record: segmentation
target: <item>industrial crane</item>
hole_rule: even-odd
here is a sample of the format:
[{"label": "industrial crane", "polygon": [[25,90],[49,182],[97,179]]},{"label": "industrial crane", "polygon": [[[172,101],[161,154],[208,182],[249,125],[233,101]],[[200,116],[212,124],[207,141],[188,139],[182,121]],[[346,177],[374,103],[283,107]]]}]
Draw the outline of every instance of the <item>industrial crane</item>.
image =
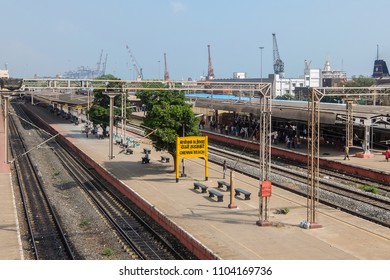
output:
[{"label": "industrial crane", "polygon": [[272,33],[273,39],[273,59],[274,65],[273,63],[274,69],[274,74],[279,74],[281,78],[282,77],[284,76],[284,62],[280,59],[278,47],[275,33]]},{"label": "industrial crane", "polygon": [[164,66],[165,64],[164,73],[164,80],[166,81],[170,80],[169,74],[168,70],[166,57],[166,53],[164,53]]},{"label": "industrial crane", "polygon": [[134,69],[135,70],[137,75],[136,79],[139,80],[143,80],[143,76],[142,69],[138,64],[128,45],[126,45],[126,47],[130,56],[131,61],[133,65]]},{"label": "industrial crane", "polygon": [[99,61],[97,63],[97,67],[96,71],[97,75],[95,76],[99,76],[101,72],[100,71],[102,62],[103,50],[102,48],[100,55]]},{"label": "industrial crane", "polygon": [[102,62],[103,52],[103,50],[101,50],[100,57],[99,56],[99,61],[97,63],[97,67],[95,71],[94,71],[92,76],[97,77],[104,75],[105,75],[107,60],[108,55],[106,52],[105,60],[106,61]]},{"label": "industrial crane", "polygon": [[101,72],[101,75],[105,75],[107,63],[108,55],[106,52],[105,60],[104,60]]},{"label": "industrial crane", "polygon": [[210,45],[207,45],[208,49],[208,71],[207,80],[213,80],[215,78],[214,71],[211,60]]}]

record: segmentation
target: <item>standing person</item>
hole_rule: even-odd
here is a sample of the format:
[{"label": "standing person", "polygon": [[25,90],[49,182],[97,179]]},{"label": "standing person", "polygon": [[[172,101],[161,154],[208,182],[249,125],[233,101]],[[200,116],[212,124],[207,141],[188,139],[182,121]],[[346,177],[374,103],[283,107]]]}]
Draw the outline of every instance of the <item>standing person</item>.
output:
[{"label": "standing person", "polygon": [[226,176],[227,166],[226,160],[224,160],[223,165],[223,178],[224,180]]},{"label": "standing person", "polygon": [[346,144],[344,147],[344,152],[345,154],[344,159],[345,161],[347,157],[349,161],[350,160],[349,155],[349,148]]},{"label": "standing person", "polygon": [[385,152],[385,157],[386,161],[389,161],[390,155],[390,148],[388,147]]}]

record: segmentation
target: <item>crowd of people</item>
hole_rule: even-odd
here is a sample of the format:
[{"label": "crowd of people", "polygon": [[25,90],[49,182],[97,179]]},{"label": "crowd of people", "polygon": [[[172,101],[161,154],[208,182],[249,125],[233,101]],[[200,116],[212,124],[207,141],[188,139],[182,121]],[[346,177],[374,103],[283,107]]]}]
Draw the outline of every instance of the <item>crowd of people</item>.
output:
[{"label": "crowd of people", "polygon": [[85,133],[87,138],[88,138],[90,134],[97,137],[97,138],[102,139],[109,136],[109,127],[107,126],[105,131],[102,124],[95,124],[92,122],[88,122],[84,124],[82,131],[82,133]]},{"label": "crowd of people", "polygon": [[[254,141],[259,141],[259,121],[257,118],[253,118],[249,116],[245,116],[237,115],[234,119],[229,122],[215,122],[213,119],[209,121],[209,130],[217,132],[226,135],[238,137]],[[285,123],[287,124],[282,124],[278,127],[274,127],[271,134],[272,144],[276,145],[279,144],[285,144],[287,148],[300,148],[301,144],[301,137],[305,139],[307,138],[307,129],[303,129],[298,136],[297,127],[289,123]],[[204,122],[200,121],[199,128],[204,128]]]}]

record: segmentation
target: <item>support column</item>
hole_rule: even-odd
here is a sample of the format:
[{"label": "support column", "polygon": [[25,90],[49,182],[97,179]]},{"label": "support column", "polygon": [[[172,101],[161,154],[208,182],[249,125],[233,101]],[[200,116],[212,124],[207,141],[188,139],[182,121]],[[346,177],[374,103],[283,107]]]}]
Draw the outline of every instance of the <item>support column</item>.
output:
[{"label": "support column", "polygon": [[374,156],[373,155],[370,150],[371,128],[371,120],[367,120],[364,125],[365,131],[364,136],[363,147],[363,153],[365,158],[370,157]]},{"label": "support column", "polygon": [[371,124],[372,120],[370,119],[365,119],[364,122],[364,139],[362,143],[362,147],[361,147],[363,151],[358,153],[356,153],[356,156],[360,158],[370,158],[374,156],[371,152],[370,148],[371,136]]},{"label": "support column", "polygon": [[109,119],[109,160],[110,160],[114,158],[113,153],[113,111],[114,97],[120,94],[121,93],[115,92],[106,92],[105,94],[109,96],[110,100],[110,104]]},{"label": "support column", "polygon": [[346,144],[345,142],[346,147],[350,147],[353,146],[353,109],[352,111],[353,100],[349,99],[347,99],[346,102],[347,117],[346,126]]},{"label": "support column", "polygon": [[228,208],[233,209],[238,207],[234,204],[234,174],[233,170],[230,170],[230,205],[229,203]]}]

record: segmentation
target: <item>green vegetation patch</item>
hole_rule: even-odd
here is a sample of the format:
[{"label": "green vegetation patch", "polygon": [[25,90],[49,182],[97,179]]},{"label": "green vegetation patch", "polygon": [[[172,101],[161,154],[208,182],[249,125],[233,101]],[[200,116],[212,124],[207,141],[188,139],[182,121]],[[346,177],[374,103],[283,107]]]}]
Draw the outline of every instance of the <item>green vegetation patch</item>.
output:
[{"label": "green vegetation patch", "polygon": [[105,256],[109,257],[113,255],[114,254],[114,250],[113,249],[109,247],[105,247],[103,250],[103,253],[101,253]]},{"label": "green vegetation patch", "polygon": [[83,228],[88,228],[91,224],[91,219],[87,218],[83,218],[80,223],[79,225]]},{"label": "green vegetation patch", "polygon": [[378,194],[379,190],[378,191],[378,187],[369,185],[363,185],[361,188],[362,190],[366,192],[370,192],[376,194]]}]

